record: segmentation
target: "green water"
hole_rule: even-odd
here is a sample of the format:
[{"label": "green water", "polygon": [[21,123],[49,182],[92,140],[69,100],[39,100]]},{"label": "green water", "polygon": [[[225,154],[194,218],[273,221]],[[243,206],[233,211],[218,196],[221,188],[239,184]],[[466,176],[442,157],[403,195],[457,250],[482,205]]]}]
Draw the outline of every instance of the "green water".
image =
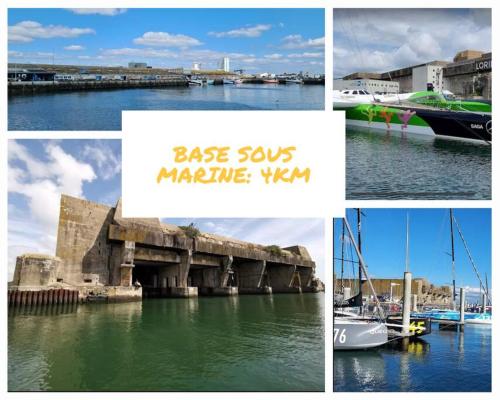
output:
[{"label": "green water", "polygon": [[145,300],[141,303],[103,304],[85,305],[72,309],[40,309],[27,312],[11,310],[8,320],[8,378],[10,391],[241,391],[324,391],[324,294],[296,295],[249,296],[210,298]]}]

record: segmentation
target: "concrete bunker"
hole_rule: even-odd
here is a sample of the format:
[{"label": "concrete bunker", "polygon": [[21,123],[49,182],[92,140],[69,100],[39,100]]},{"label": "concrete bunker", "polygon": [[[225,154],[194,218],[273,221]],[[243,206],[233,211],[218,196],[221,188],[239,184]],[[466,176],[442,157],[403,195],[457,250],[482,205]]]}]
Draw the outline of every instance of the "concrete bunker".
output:
[{"label": "concrete bunker", "polygon": [[291,293],[315,291],[322,287],[314,277],[315,264],[306,249],[301,246],[282,248],[275,246],[264,246],[206,233],[190,231],[182,227],[162,223],[159,219],[122,218],[121,200],[111,207],[63,195],[61,201],[56,252],[56,258],[45,257],[45,264],[50,264],[50,273],[44,272],[43,278],[31,276],[28,271],[39,271],[40,257],[20,256],[17,261],[14,284],[19,291],[35,282],[40,287],[77,287],[83,297],[90,292],[130,300],[138,300],[143,297],[189,297],[201,295],[227,295],[250,294]]}]

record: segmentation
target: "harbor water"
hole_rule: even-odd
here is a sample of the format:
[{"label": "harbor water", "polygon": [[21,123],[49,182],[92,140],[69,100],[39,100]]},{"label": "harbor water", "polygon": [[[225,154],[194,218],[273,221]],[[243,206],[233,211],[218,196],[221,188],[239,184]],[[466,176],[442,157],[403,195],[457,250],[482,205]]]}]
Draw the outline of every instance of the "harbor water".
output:
[{"label": "harbor water", "polygon": [[121,130],[121,110],[320,110],[324,109],[324,85],[310,85],[244,84],[242,85],[227,85],[195,87],[181,87],[158,89],[131,89],[100,91],[86,91],[64,92],[23,96],[8,96],[8,130]]},{"label": "harbor water", "polygon": [[383,347],[378,350],[334,352],[334,390],[340,392],[490,392],[492,387],[491,377],[491,326],[466,325],[464,333],[449,331],[440,331],[435,323],[432,334],[410,344],[408,351],[393,348]]},{"label": "harbor water", "polygon": [[289,294],[265,296],[205,297],[186,299],[154,299],[132,303],[80,305],[72,309],[68,306],[56,309],[45,307],[27,311],[16,309],[9,310],[8,329],[8,387],[10,391],[290,391],[324,391],[324,294]]},{"label": "harbor water", "polygon": [[463,199],[491,199],[491,145],[477,141],[456,140],[438,137],[428,137],[423,135],[403,134],[399,132],[387,132],[347,127],[346,132],[346,199],[435,199],[440,200]]}]

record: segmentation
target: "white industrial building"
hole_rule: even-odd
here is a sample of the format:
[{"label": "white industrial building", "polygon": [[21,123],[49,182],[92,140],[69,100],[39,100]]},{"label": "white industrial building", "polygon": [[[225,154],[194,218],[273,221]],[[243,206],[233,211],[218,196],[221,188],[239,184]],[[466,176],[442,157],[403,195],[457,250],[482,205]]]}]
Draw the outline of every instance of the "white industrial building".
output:
[{"label": "white industrial building", "polygon": [[432,84],[434,91],[442,92],[444,88],[443,85],[443,66],[431,64],[426,65],[419,66],[412,68],[412,91],[424,91],[428,90],[428,85]]},{"label": "white industrial building", "polygon": [[353,90],[360,89],[368,91],[370,93],[399,93],[399,83],[394,81],[388,81],[372,79],[361,79],[349,80],[337,79],[333,81],[333,86],[334,90]]}]

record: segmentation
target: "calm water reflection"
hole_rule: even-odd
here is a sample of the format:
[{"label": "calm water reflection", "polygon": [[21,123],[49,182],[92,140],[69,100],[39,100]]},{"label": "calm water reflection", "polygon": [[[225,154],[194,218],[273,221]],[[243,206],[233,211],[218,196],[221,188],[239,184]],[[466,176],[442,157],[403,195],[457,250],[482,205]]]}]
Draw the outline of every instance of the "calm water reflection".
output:
[{"label": "calm water reflection", "polygon": [[8,323],[9,345],[9,390],[89,390],[112,391],[122,390],[241,391],[324,391],[324,296],[320,294],[248,296],[225,298],[170,299],[147,300],[142,303],[80,305],[76,311],[63,313],[11,313]]},{"label": "calm water reflection", "polygon": [[156,89],[138,89],[60,93],[56,93],[32,96],[10,96],[8,100],[8,130],[121,130],[121,110],[289,110],[317,110],[324,109],[324,86],[308,85],[262,85],[246,84],[244,85],[229,85]]},{"label": "calm water reflection", "polygon": [[372,351],[334,352],[334,390],[341,392],[373,391],[378,392],[389,391],[400,392],[487,392],[491,391],[491,327],[467,325],[465,333],[461,334],[449,331],[439,331],[435,325],[432,335],[425,336],[425,340],[421,340],[411,344],[407,353],[396,349],[384,348]]},{"label": "calm water reflection", "polygon": [[348,127],[346,133],[346,194],[348,199],[491,199],[491,146],[480,142],[464,141],[380,131],[372,131],[364,129],[355,129]]}]

